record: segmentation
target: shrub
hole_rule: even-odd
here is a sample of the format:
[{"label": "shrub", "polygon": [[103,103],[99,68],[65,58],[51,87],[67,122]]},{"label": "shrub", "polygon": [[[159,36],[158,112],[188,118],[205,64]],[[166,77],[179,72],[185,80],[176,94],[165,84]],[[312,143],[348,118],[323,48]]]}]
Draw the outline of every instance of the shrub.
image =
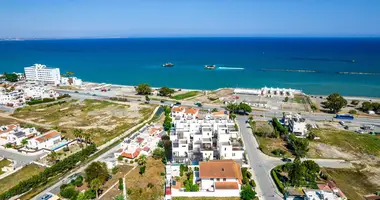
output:
[{"label": "shrub", "polygon": [[117,161],[122,161],[123,160],[123,156],[119,155],[117,159],[119,160]]},{"label": "shrub", "polygon": [[194,170],[195,171],[199,171],[199,167],[195,167]]},{"label": "shrub", "polygon": [[119,178],[119,190],[123,190],[123,179],[121,178]]},{"label": "shrub", "polygon": [[65,198],[69,198],[68,199],[73,197],[74,196],[78,193],[75,189],[74,186],[68,186],[66,187],[62,190],[60,191],[60,195]]},{"label": "shrub", "polygon": [[285,151],[281,149],[276,149],[271,152],[271,153],[277,156],[281,156],[285,154]]},{"label": "shrub", "polygon": [[349,114],[357,114],[357,111],[355,110],[351,110],[350,109]]},{"label": "shrub", "polygon": [[276,185],[281,193],[284,193],[284,187],[282,183],[279,179],[277,175],[276,168],[274,168],[271,172],[272,177],[274,180]]},{"label": "shrub", "polygon": [[112,174],[116,174],[118,172],[119,168],[118,167],[114,167],[113,169],[112,167]]},{"label": "shrub", "polygon": [[148,183],[147,186],[149,188],[153,188],[155,186],[151,183]]},{"label": "shrub", "polygon": [[129,195],[133,192],[132,191],[129,187],[127,190],[127,194]]},{"label": "shrub", "polygon": [[143,166],[141,167],[140,167],[139,171],[140,175],[143,175],[145,172],[145,168],[147,167]]},{"label": "shrub", "polygon": [[89,190],[86,190],[84,194],[85,194],[85,199],[95,199],[96,197],[96,192],[93,190],[91,189],[87,189]]},{"label": "shrub", "polygon": [[249,185],[252,187],[256,187],[255,181],[254,180],[250,180]]},{"label": "shrub", "polygon": [[77,187],[79,187],[83,185],[83,177],[82,176],[78,176],[74,181],[73,184]]}]

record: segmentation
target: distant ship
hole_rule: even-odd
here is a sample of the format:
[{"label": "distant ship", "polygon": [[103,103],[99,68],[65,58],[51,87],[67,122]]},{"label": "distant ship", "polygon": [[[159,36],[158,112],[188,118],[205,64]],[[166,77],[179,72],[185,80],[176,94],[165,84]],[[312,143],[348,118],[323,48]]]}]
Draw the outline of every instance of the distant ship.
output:
[{"label": "distant ship", "polygon": [[173,67],[174,65],[175,64],[168,62],[170,63],[166,63],[161,66],[165,67]]},{"label": "distant ship", "polygon": [[212,70],[216,69],[216,65],[205,65],[205,69],[209,69]]}]

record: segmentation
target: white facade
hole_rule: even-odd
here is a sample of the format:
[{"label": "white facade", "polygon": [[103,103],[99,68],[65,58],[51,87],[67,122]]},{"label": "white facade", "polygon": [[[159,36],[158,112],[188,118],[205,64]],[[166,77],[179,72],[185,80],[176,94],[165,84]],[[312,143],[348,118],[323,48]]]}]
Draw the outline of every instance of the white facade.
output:
[{"label": "white facade", "polygon": [[305,196],[305,200],[341,200],[341,198],[337,196],[333,193],[328,191],[321,190],[305,189],[304,188]]},{"label": "white facade", "polygon": [[41,82],[54,84],[56,85],[60,83],[61,78],[60,73],[60,69],[58,68],[49,68],[45,66],[47,65],[35,64],[32,66],[28,67],[24,67],[26,80],[31,81],[41,81]]},{"label": "white facade", "polygon": [[[202,119],[200,119],[191,114],[186,114],[186,111],[177,112],[178,108],[173,108],[172,113],[174,129],[170,135],[173,147],[173,157],[176,162],[183,162],[189,159],[196,160],[232,159],[238,160],[243,158],[244,151],[242,145],[238,140],[240,136],[239,132],[235,129],[235,124],[233,120],[227,119],[217,119],[212,117],[212,115],[208,114]],[[203,116],[199,116],[197,111],[196,116],[203,118]]]},{"label": "white facade", "polygon": [[76,77],[61,77],[61,83],[62,85],[77,86],[81,86],[83,83],[84,82],[80,79]]},{"label": "white facade", "polygon": [[302,115],[289,113],[287,114],[285,114],[283,118],[284,125],[287,125],[289,128],[290,132],[294,133],[297,136],[302,137],[306,137],[308,132],[307,129],[307,124],[305,119],[300,116]]},{"label": "white facade", "polygon": [[58,143],[61,141],[61,134],[55,130],[53,130],[40,135],[35,137],[29,140],[27,146],[28,148],[39,149],[45,148],[49,149],[53,147]]}]

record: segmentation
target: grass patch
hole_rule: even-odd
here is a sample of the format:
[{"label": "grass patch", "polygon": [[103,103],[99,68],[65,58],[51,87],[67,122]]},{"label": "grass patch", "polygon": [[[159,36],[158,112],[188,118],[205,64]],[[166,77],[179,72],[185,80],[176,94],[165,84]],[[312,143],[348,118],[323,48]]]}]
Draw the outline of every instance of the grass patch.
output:
[{"label": "grass patch", "polygon": [[[126,178],[126,187],[132,192],[128,195],[131,200],[152,199],[162,199],[164,195],[164,189],[163,191],[164,183],[164,177],[160,175],[165,171],[164,165],[160,159],[156,160],[150,157],[149,157],[147,161],[145,172],[142,176],[139,173],[139,167],[135,168],[134,170],[130,172]],[[150,182],[154,187],[147,187]]]},{"label": "grass patch", "polygon": [[362,172],[357,169],[338,169],[324,168],[323,171],[325,171],[329,176],[329,178],[333,179],[337,184],[337,185],[343,192],[347,197],[349,199],[363,199],[363,197],[361,196],[368,194],[373,193],[379,190],[379,186],[371,183],[367,179],[372,175],[367,173]]},{"label": "grass patch", "polygon": [[343,130],[329,129],[319,129],[314,131],[321,139],[319,142],[325,143],[330,145],[335,146],[347,151],[358,153],[363,153],[378,156],[380,156],[380,136],[374,136],[367,134],[359,134],[352,132]]},{"label": "grass patch", "polygon": [[12,162],[7,159],[4,159],[0,161],[0,175],[4,173],[1,169],[6,166],[9,166],[11,163]]},{"label": "grass patch", "polygon": [[191,91],[181,94],[176,95],[171,98],[178,100],[182,100],[188,98],[193,97],[201,93],[198,91]]},{"label": "grass patch", "polygon": [[301,104],[306,104],[305,96],[301,95],[294,95],[293,100],[293,102]]},{"label": "grass patch", "polygon": [[0,179],[0,194],[1,194],[18,184],[20,182],[24,180],[28,179],[33,176],[38,174],[44,170],[44,167],[38,166],[40,165],[31,164],[29,165],[27,165],[20,170],[2,179]]},{"label": "grass patch", "polygon": [[279,138],[267,138],[256,136],[257,141],[258,139],[259,145],[259,146],[262,152],[270,156],[281,157],[283,156],[276,155],[273,153],[276,149],[280,149],[284,151],[285,153],[285,157],[293,157],[292,153],[286,148],[286,143],[283,139]]}]

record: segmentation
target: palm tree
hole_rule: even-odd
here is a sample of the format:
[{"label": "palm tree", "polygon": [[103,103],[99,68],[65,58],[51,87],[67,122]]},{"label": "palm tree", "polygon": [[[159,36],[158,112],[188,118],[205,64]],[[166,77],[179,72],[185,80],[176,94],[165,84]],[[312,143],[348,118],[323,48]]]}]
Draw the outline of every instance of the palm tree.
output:
[{"label": "palm tree", "polygon": [[145,155],[141,155],[137,160],[138,164],[141,165],[145,165],[147,163],[147,159]]},{"label": "palm tree", "polygon": [[80,129],[75,129],[73,132],[75,138],[77,139],[81,137],[83,133],[84,132]]},{"label": "palm tree", "polygon": [[47,159],[49,163],[53,163],[57,160],[58,156],[56,152],[54,151],[52,151],[47,157]]},{"label": "palm tree", "polygon": [[99,190],[102,186],[102,184],[99,178],[96,178],[92,180],[90,184],[91,189],[93,189],[96,193],[96,199],[98,199],[98,192]]}]

